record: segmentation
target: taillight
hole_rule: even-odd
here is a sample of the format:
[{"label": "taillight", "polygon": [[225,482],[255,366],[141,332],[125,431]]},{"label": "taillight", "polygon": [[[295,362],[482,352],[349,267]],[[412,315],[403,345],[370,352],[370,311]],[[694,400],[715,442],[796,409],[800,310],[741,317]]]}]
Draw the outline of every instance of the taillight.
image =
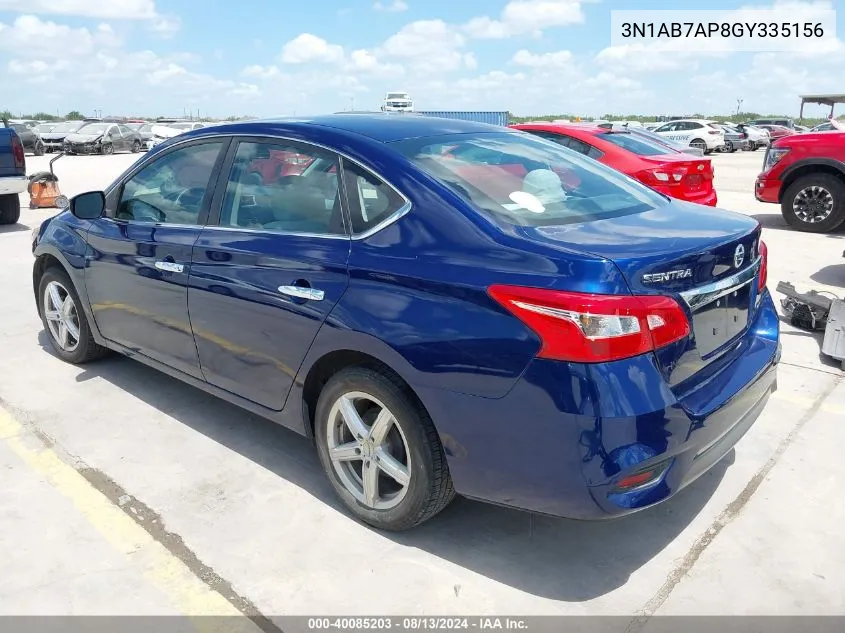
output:
[{"label": "taillight", "polygon": [[11,142],[13,155],[16,169],[25,171],[25,157],[23,145],[19,137],[15,134],[13,134]]},{"label": "taillight", "polygon": [[639,181],[649,186],[662,185],[677,185],[681,183],[686,172],[680,171],[673,171],[669,169],[661,168],[653,168],[640,171],[634,175]]},{"label": "taillight", "polygon": [[758,291],[762,291],[765,287],[767,282],[767,259],[768,253],[766,244],[761,240],[759,243],[759,252],[761,261],[758,279]]},{"label": "taillight", "polygon": [[708,130],[708,133],[712,135],[718,135],[723,133],[717,130]]},{"label": "taillight", "polygon": [[577,362],[602,362],[627,358],[648,352],[689,336],[690,329],[686,314],[673,298],[661,296],[601,295],[502,285],[493,285],[488,290],[489,295],[537,334],[543,342],[538,357]]}]

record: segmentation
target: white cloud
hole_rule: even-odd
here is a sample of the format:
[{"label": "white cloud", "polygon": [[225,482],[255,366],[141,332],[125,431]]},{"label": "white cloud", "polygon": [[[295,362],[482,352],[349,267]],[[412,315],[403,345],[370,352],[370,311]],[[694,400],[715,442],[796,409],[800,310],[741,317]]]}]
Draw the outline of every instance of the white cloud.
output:
[{"label": "white cloud", "polygon": [[67,15],[87,17],[131,20],[136,19],[151,19],[157,16],[154,0],[0,0],[0,12],[5,11],[12,12],[57,15]]},{"label": "white cloud", "polygon": [[582,23],[584,19],[581,0],[511,0],[503,9],[498,20],[487,16],[481,16],[472,19],[463,26],[469,36],[480,39],[501,39],[528,34],[539,36],[544,29]]},{"label": "white cloud", "polygon": [[569,66],[572,62],[573,56],[571,52],[566,50],[551,53],[537,54],[530,53],[528,50],[522,49],[513,56],[512,61],[515,65],[537,68],[561,68]]},{"label": "white cloud", "polygon": [[166,39],[174,36],[181,29],[181,20],[177,15],[159,15],[152,20],[149,25],[149,30],[158,36]]},{"label": "white cloud", "polygon": [[403,0],[392,0],[392,2],[386,2],[376,1],[373,6],[374,9],[378,11],[391,12],[401,12],[405,11],[409,8],[407,3]]},{"label": "white cloud", "polygon": [[255,77],[263,79],[269,79],[280,75],[280,71],[278,67],[274,65],[265,66],[259,65],[251,65],[244,68],[241,72],[242,76]]},{"label": "white cloud", "polygon": [[308,33],[303,33],[284,45],[281,56],[281,61],[290,64],[299,64],[310,62],[335,63],[342,61],[344,54],[342,46],[331,44],[318,36]]},{"label": "white cloud", "polygon": [[[415,72],[429,73],[446,72],[458,69],[467,64],[467,62],[460,50],[465,44],[465,39],[457,29],[441,20],[437,19],[417,21],[409,23],[385,41],[380,50],[384,55],[406,61],[413,66]],[[473,64],[474,58],[469,58],[469,64]]]}]

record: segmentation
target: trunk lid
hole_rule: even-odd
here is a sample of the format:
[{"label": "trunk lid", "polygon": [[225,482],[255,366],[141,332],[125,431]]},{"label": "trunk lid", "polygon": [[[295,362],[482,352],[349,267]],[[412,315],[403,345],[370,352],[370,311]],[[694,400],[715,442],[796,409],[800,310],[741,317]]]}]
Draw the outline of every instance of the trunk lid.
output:
[{"label": "trunk lid", "polygon": [[[646,170],[656,178],[653,182],[645,184],[660,184],[671,187],[677,187],[684,192],[693,196],[710,194],[713,190],[713,184],[714,172],[711,160],[704,158],[692,158],[688,155],[678,153],[672,154],[642,157],[643,162],[650,166]],[[666,182],[658,181],[656,174],[663,174],[662,178],[666,178]]]},{"label": "trunk lid", "polygon": [[709,372],[704,370],[713,363],[726,356],[746,332],[755,312],[759,258],[760,224],[747,216],[721,211],[715,214],[711,208],[675,200],[647,212],[576,224],[519,229],[531,239],[576,249],[612,260],[620,270],[633,294],[671,296],[684,308],[690,322],[691,334],[687,339],[658,350],[656,355],[667,382],[681,392],[695,387]]}]

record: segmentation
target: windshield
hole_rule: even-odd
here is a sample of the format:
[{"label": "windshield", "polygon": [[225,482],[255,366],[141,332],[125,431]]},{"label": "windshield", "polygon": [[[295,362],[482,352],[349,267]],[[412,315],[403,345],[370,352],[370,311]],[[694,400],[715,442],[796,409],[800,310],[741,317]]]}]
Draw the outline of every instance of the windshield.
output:
[{"label": "windshield", "polygon": [[676,152],[669,148],[644,136],[635,136],[630,133],[615,133],[611,132],[600,135],[601,139],[641,156],[648,156],[663,155]]},{"label": "windshield", "polygon": [[178,123],[165,124],[169,127],[176,129],[183,130],[187,130],[191,129],[193,124],[186,122]]},{"label": "windshield", "polygon": [[101,134],[107,131],[111,124],[107,123],[90,123],[85,125],[79,129],[80,133],[85,134]]},{"label": "windshield", "polygon": [[77,130],[82,124],[82,122],[76,121],[71,121],[67,122],[63,122],[58,124],[52,128],[51,132],[73,132]]},{"label": "windshield", "polygon": [[450,188],[494,221],[512,225],[531,226],[557,225],[617,217],[649,210],[666,203],[665,198],[619,173],[560,145],[527,134],[509,133],[448,135],[395,142],[393,146],[424,171]]}]

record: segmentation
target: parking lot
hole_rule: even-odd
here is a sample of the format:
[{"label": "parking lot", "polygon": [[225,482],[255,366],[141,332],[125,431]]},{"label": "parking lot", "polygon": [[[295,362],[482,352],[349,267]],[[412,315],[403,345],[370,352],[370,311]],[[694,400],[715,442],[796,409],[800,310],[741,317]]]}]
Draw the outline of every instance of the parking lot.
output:
[{"label": "parking lot", "polygon": [[[845,389],[838,363],[820,357],[820,337],[782,324],[783,358],[776,391],[762,416],[726,459],[671,501],[619,521],[588,523],[542,517],[460,499],[432,521],[405,534],[382,534],[352,520],[334,499],[311,444],[303,438],[128,359],[117,356],[79,368],[52,356],[34,307],[29,231],[55,210],[29,210],[25,193],[20,224],[0,228],[0,290],[4,314],[0,347],[0,513],[5,518],[0,543],[0,614],[260,614],[267,616],[330,614],[480,614],[649,616],[655,614],[840,614],[845,612],[845,508],[839,494],[845,471],[840,449],[845,443]],[[755,202],[752,187],[764,156],[762,151],[713,155],[719,206],[753,216],[762,223],[769,250],[769,286],[773,293],[778,281],[845,294],[845,232],[817,236],[787,229],[777,206]],[[64,157],[54,164],[62,192],[68,196],[106,186],[140,155]],[[44,170],[50,157],[27,157],[27,172]]]}]

